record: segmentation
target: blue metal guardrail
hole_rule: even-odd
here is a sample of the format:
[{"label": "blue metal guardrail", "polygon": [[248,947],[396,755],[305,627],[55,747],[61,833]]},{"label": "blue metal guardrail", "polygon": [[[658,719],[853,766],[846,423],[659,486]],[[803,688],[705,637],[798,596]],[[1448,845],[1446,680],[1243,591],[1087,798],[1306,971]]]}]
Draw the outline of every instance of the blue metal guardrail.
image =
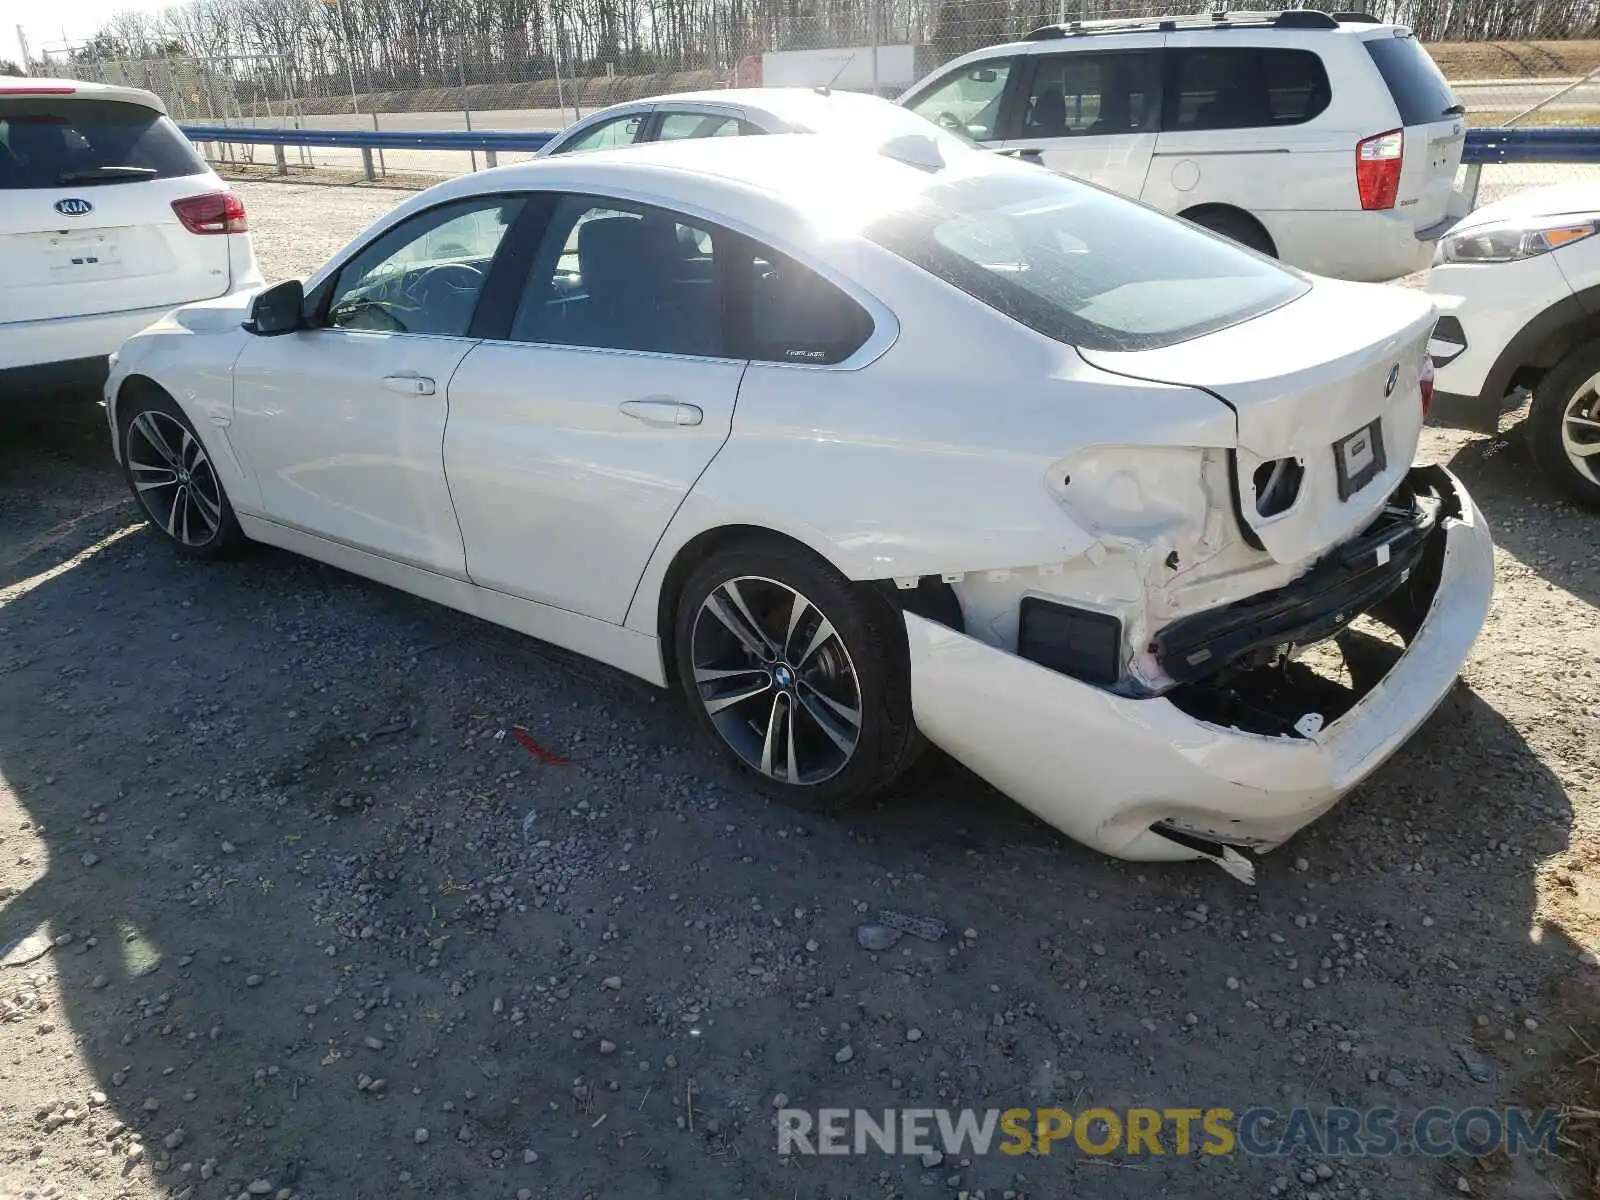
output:
[{"label": "blue metal guardrail", "polygon": [[[287,173],[284,146],[333,147],[362,150],[367,177],[373,177],[371,151],[384,149],[484,151],[492,167],[498,151],[535,152],[556,135],[547,131],[447,131],[276,129],[207,125],[184,125],[183,130],[190,140],[274,146],[279,173]],[[1476,128],[1467,130],[1462,162],[1469,167],[1523,163],[1600,163],[1600,127]]]},{"label": "blue metal guardrail", "polygon": [[556,136],[553,131],[441,131],[305,129],[202,125],[183,125],[182,130],[192,141],[273,146],[278,174],[288,174],[285,146],[330,147],[361,150],[365,178],[375,179],[373,150],[437,150],[484,151],[488,167],[496,166],[498,151],[535,152]]}]

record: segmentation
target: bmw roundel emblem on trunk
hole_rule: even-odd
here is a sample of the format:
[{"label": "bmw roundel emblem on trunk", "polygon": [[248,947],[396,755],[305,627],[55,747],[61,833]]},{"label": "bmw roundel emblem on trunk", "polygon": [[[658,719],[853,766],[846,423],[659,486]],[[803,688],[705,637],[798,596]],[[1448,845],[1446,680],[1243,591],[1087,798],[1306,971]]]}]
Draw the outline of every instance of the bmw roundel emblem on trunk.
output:
[{"label": "bmw roundel emblem on trunk", "polygon": [[1391,397],[1398,383],[1399,373],[1398,363],[1392,366],[1387,378],[1385,386],[1385,397]]},{"label": "bmw roundel emblem on trunk", "polygon": [[53,207],[60,214],[70,216],[84,216],[93,210],[93,204],[84,198],[69,197],[56,201]]}]

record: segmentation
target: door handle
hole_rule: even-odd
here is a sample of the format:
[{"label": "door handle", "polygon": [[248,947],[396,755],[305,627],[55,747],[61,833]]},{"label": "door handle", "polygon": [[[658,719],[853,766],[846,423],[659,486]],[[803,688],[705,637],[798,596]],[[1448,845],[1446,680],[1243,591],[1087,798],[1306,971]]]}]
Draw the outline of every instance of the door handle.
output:
[{"label": "door handle", "polygon": [[434,379],[416,374],[398,374],[384,377],[382,383],[385,389],[398,394],[410,396],[427,396],[435,394],[436,384]]},{"label": "door handle", "polygon": [[666,398],[650,398],[625,401],[618,406],[623,413],[647,424],[658,426],[695,426],[701,424],[704,413],[698,406]]}]

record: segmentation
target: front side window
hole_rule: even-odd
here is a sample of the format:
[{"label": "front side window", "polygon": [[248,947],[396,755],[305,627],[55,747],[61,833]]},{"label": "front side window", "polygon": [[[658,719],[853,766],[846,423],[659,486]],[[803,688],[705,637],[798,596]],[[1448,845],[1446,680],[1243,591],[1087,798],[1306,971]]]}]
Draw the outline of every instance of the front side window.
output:
[{"label": "front side window", "polygon": [[1158,55],[1156,51],[1108,54],[1078,53],[1041,57],[1035,69],[1023,109],[1023,138],[1045,138],[1136,133],[1155,129],[1157,115]]},{"label": "front side window", "polygon": [[928,89],[906,102],[906,106],[921,116],[947,129],[961,133],[979,141],[994,139],[1003,136],[998,131],[1002,99],[1013,64],[1012,59],[993,59],[968,66],[941,78]]},{"label": "front side window", "polygon": [[32,96],[24,98],[0,98],[0,190],[76,187],[182,177],[203,173],[206,167],[191,144],[168,118],[153,109],[125,102]]},{"label": "front side window", "polygon": [[668,141],[712,137],[737,136],[742,132],[741,123],[736,117],[700,113],[672,112],[662,116],[656,136],[657,140]]},{"label": "front side window", "polygon": [[331,295],[326,324],[334,328],[446,336],[466,336],[485,278],[508,229],[520,212],[524,201],[518,197],[479,197],[443,205],[418,215],[385,232],[347,262],[340,270]]},{"label": "front side window", "polygon": [[565,196],[556,207],[508,335],[514,341],[647,352],[718,357],[724,354],[721,290],[717,269],[725,235],[685,216],[654,207],[584,196]]},{"label": "front side window", "polygon": [[1170,50],[1170,76],[1162,128],[1167,131],[1193,131],[1267,127],[1300,124],[1320,115],[1329,105],[1332,91],[1320,57],[1307,50],[1235,47]]},{"label": "front side window", "polygon": [[866,236],[1004,315],[1055,340],[1090,350],[1140,350],[1172,345],[1236,324],[1295,300],[1311,287],[1301,275],[1150,209],[1051,172],[1022,170],[980,175],[929,188],[920,200],[867,227]]},{"label": "front side window", "polygon": [[601,123],[560,148],[559,153],[567,153],[616,148],[633,144],[639,138],[647,113],[620,116]]}]

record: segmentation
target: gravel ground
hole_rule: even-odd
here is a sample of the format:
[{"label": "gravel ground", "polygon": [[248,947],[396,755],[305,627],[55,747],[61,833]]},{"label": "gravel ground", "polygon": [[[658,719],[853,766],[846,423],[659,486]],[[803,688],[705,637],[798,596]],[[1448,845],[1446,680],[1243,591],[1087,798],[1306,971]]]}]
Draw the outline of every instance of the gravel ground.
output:
[{"label": "gravel ground", "polygon": [[[1563,1025],[1600,946],[1595,914],[1600,636],[1594,518],[1562,504],[1533,474],[1521,442],[1428,430],[1423,455],[1460,471],[1498,532],[1496,608],[1457,689],[1430,723],[1368,785],[1263,865],[1254,890],[1207,866],[1142,867],[1105,860],[1065,840],[941,757],[931,755],[881,805],[836,822],[776,808],[688,746],[689,722],[662,694],[594,665],[370,583],[270,550],[215,567],[180,561],[142,525],[108,464],[98,412],[66,407],[0,428],[0,954],[31,935],[0,971],[0,1195],[115,1197],[890,1197],[1567,1195],[1559,1167],[1408,1158],[1328,1160],[1176,1157],[789,1158],[775,1153],[774,1096],[800,1107],[1016,1107],[1469,1106],[1535,1099],[1569,1048]],[[397,198],[397,193],[243,184],[268,276],[303,274]],[[949,933],[863,950],[857,928],[883,908],[939,919]],[[516,724],[571,764],[542,765],[507,733]]]}]

